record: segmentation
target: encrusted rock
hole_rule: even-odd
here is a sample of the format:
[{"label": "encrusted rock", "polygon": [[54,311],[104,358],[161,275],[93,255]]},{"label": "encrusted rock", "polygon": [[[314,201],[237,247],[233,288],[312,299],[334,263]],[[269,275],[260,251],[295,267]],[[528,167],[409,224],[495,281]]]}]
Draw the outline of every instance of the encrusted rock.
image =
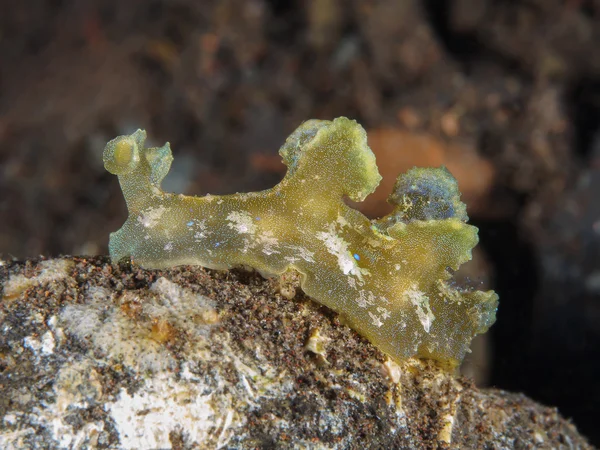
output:
[{"label": "encrusted rock", "polygon": [[412,358],[399,366],[344,324],[336,314],[299,294],[292,300],[282,297],[278,280],[265,280],[258,274],[240,271],[212,271],[193,266],[166,270],[143,270],[129,264],[111,265],[106,258],[64,258],[0,264],[1,299],[0,313],[0,449],[44,448],[308,448],[341,449],[388,448],[590,448],[572,424],[560,417],[556,409],[541,406],[519,394],[477,389],[469,380],[455,376],[429,362]]}]

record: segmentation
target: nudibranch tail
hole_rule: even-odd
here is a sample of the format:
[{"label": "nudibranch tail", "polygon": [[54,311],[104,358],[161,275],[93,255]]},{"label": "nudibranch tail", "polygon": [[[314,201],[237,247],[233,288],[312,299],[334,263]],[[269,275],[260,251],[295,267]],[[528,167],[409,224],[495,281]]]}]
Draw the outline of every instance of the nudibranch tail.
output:
[{"label": "nudibranch tail", "polygon": [[446,169],[413,169],[399,177],[389,201],[395,206],[391,214],[378,220],[371,220],[345,203],[344,197],[360,202],[377,187],[381,178],[363,128],[354,121],[342,117],[333,121],[311,120],[303,123],[286,141],[279,151],[289,171],[282,181],[271,189],[256,193],[198,197],[164,193],[159,187],[173,160],[169,146],[144,149],[145,132],[140,130],[129,136],[122,136],[108,143],[104,155],[106,169],[119,177],[129,211],[129,217],[121,229],[111,234],[109,248],[114,262],[127,257],[146,268],[161,268],[183,264],[196,264],[211,268],[252,267],[264,274],[279,275],[291,270],[300,273],[301,286],[307,295],[343,315],[351,326],[383,351],[398,360],[416,356],[435,359],[449,366],[457,365],[465,354],[474,335],[485,332],[494,321],[497,299],[496,293],[454,287],[449,269],[456,269],[471,258],[471,250],[477,243],[477,229],[467,223],[466,207],[461,201],[456,181]]}]

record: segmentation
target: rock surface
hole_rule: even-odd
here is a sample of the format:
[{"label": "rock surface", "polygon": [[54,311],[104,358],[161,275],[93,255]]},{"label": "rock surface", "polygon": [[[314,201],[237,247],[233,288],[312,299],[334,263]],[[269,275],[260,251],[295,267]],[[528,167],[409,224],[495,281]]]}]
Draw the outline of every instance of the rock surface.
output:
[{"label": "rock surface", "polygon": [[239,271],[211,271],[193,267],[148,271],[127,264],[113,265],[105,258],[68,258],[0,264],[1,299],[0,322],[0,448],[253,448],[321,448],[326,449],[383,448],[591,448],[571,423],[561,417],[555,409],[542,406],[521,395],[495,390],[479,390],[467,379],[454,376],[427,362],[413,359],[397,365],[346,326],[342,318],[304,297],[297,287],[297,280],[266,280],[254,273]]}]

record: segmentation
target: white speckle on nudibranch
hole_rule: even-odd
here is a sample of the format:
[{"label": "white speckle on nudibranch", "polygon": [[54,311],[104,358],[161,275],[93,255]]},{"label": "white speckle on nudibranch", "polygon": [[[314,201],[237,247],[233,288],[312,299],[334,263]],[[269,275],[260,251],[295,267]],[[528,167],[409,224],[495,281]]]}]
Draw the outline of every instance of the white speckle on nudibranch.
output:
[{"label": "white speckle on nudibranch", "polygon": [[431,310],[428,297],[424,293],[420,291],[414,285],[404,293],[405,295],[410,301],[414,306],[417,315],[425,331],[428,333],[435,318]]},{"label": "white speckle on nudibranch", "polygon": [[344,275],[348,275],[349,274],[357,277],[361,282],[363,274],[368,274],[368,270],[362,269],[358,266],[356,259],[349,250],[349,244],[344,239],[339,236],[334,224],[330,224],[328,231],[317,233],[316,237],[326,245],[328,252],[336,257],[338,262],[338,265]]},{"label": "white speckle on nudibranch", "polygon": [[253,222],[251,215],[247,212],[243,211],[233,211],[228,215],[226,219],[231,222],[228,226],[236,231],[240,234],[256,234],[256,227]]},{"label": "white speckle on nudibranch", "polygon": [[307,295],[343,315],[347,323],[396,360],[414,356],[432,358],[453,367],[461,361],[474,335],[485,332],[494,321],[497,299],[496,293],[454,288],[447,281],[452,277],[448,269],[455,270],[471,258],[471,250],[477,243],[477,229],[470,225],[454,177],[444,168],[415,168],[399,176],[389,201],[395,209],[389,215],[373,221],[347,205],[344,199],[360,202],[376,188],[380,180],[374,156],[367,144],[365,131],[355,121],[339,118],[333,121],[310,120],[303,123],[286,141],[279,151],[289,171],[275,188],[249,194],[195,197],[165,193],[159,187],[173,160],[169,145],[158,148],[144,148],[145,132],[138,130],[134,135],[118,137],[107,144],[104,154],[105,169],[118,176],[129,211],[129,217],[121,229],[111,235],[109,247],[112,260],[130,258],[145,268],[162,268],[184,264],[196,264],[211,268],[252,267],[263,274],[280,275],[291,270],[300,274],[301,286]]},{"label": "white speckle on nudibranch", "polygon": [[139,216],[138,215],[138,220],[143,226],[147,228],[151,228],[155,226],[160,222],[162,215],[166,212],[166,208],[162,206],[155,208],[150,207],[149,209],[145,211]]}]

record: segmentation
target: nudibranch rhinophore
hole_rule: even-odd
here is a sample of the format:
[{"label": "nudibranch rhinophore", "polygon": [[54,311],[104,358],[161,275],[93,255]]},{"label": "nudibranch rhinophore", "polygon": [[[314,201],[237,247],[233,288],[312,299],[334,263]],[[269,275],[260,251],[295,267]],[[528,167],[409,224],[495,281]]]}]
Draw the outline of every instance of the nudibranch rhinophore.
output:
[{"label": "nudibranch rhinophore", "polygon": [[432,358],[450,366],[456,366],[463,358],[474,335],[485,332],[495,320],[498,299],[495,292],[456,287],[450,272],[471,258],[471,250],[478,243],[477,228],[466,223],[468,218],[455,180],[445,168],[415,168],[399,176],[389,200],[395,210],[381,219],[371,220],[344,202],[344,197],[360,202],[376,188],[381,179],[364,129],[355,121],[342,117],[332,121],[310,120],[303,123],[283,144],[279,152],[289,170],[280,184],[266,191],[228,195],[187,196],[162,192],[160,185],[173,160],[169,144],[156,148],[144,148],[146,134],[143,130],[110,141],[104,151],[104,167],[119,178],[130,215],[122,228],[110,235],[110,255],[115,262],[128,257],[144,268],[162,268],[188,264],[220,269],[242,266],[251,267],[268,277],[293,270],[300,273],[302,290],[310,297],[340,314],[354,329],[397,361],[412,357]]}]

